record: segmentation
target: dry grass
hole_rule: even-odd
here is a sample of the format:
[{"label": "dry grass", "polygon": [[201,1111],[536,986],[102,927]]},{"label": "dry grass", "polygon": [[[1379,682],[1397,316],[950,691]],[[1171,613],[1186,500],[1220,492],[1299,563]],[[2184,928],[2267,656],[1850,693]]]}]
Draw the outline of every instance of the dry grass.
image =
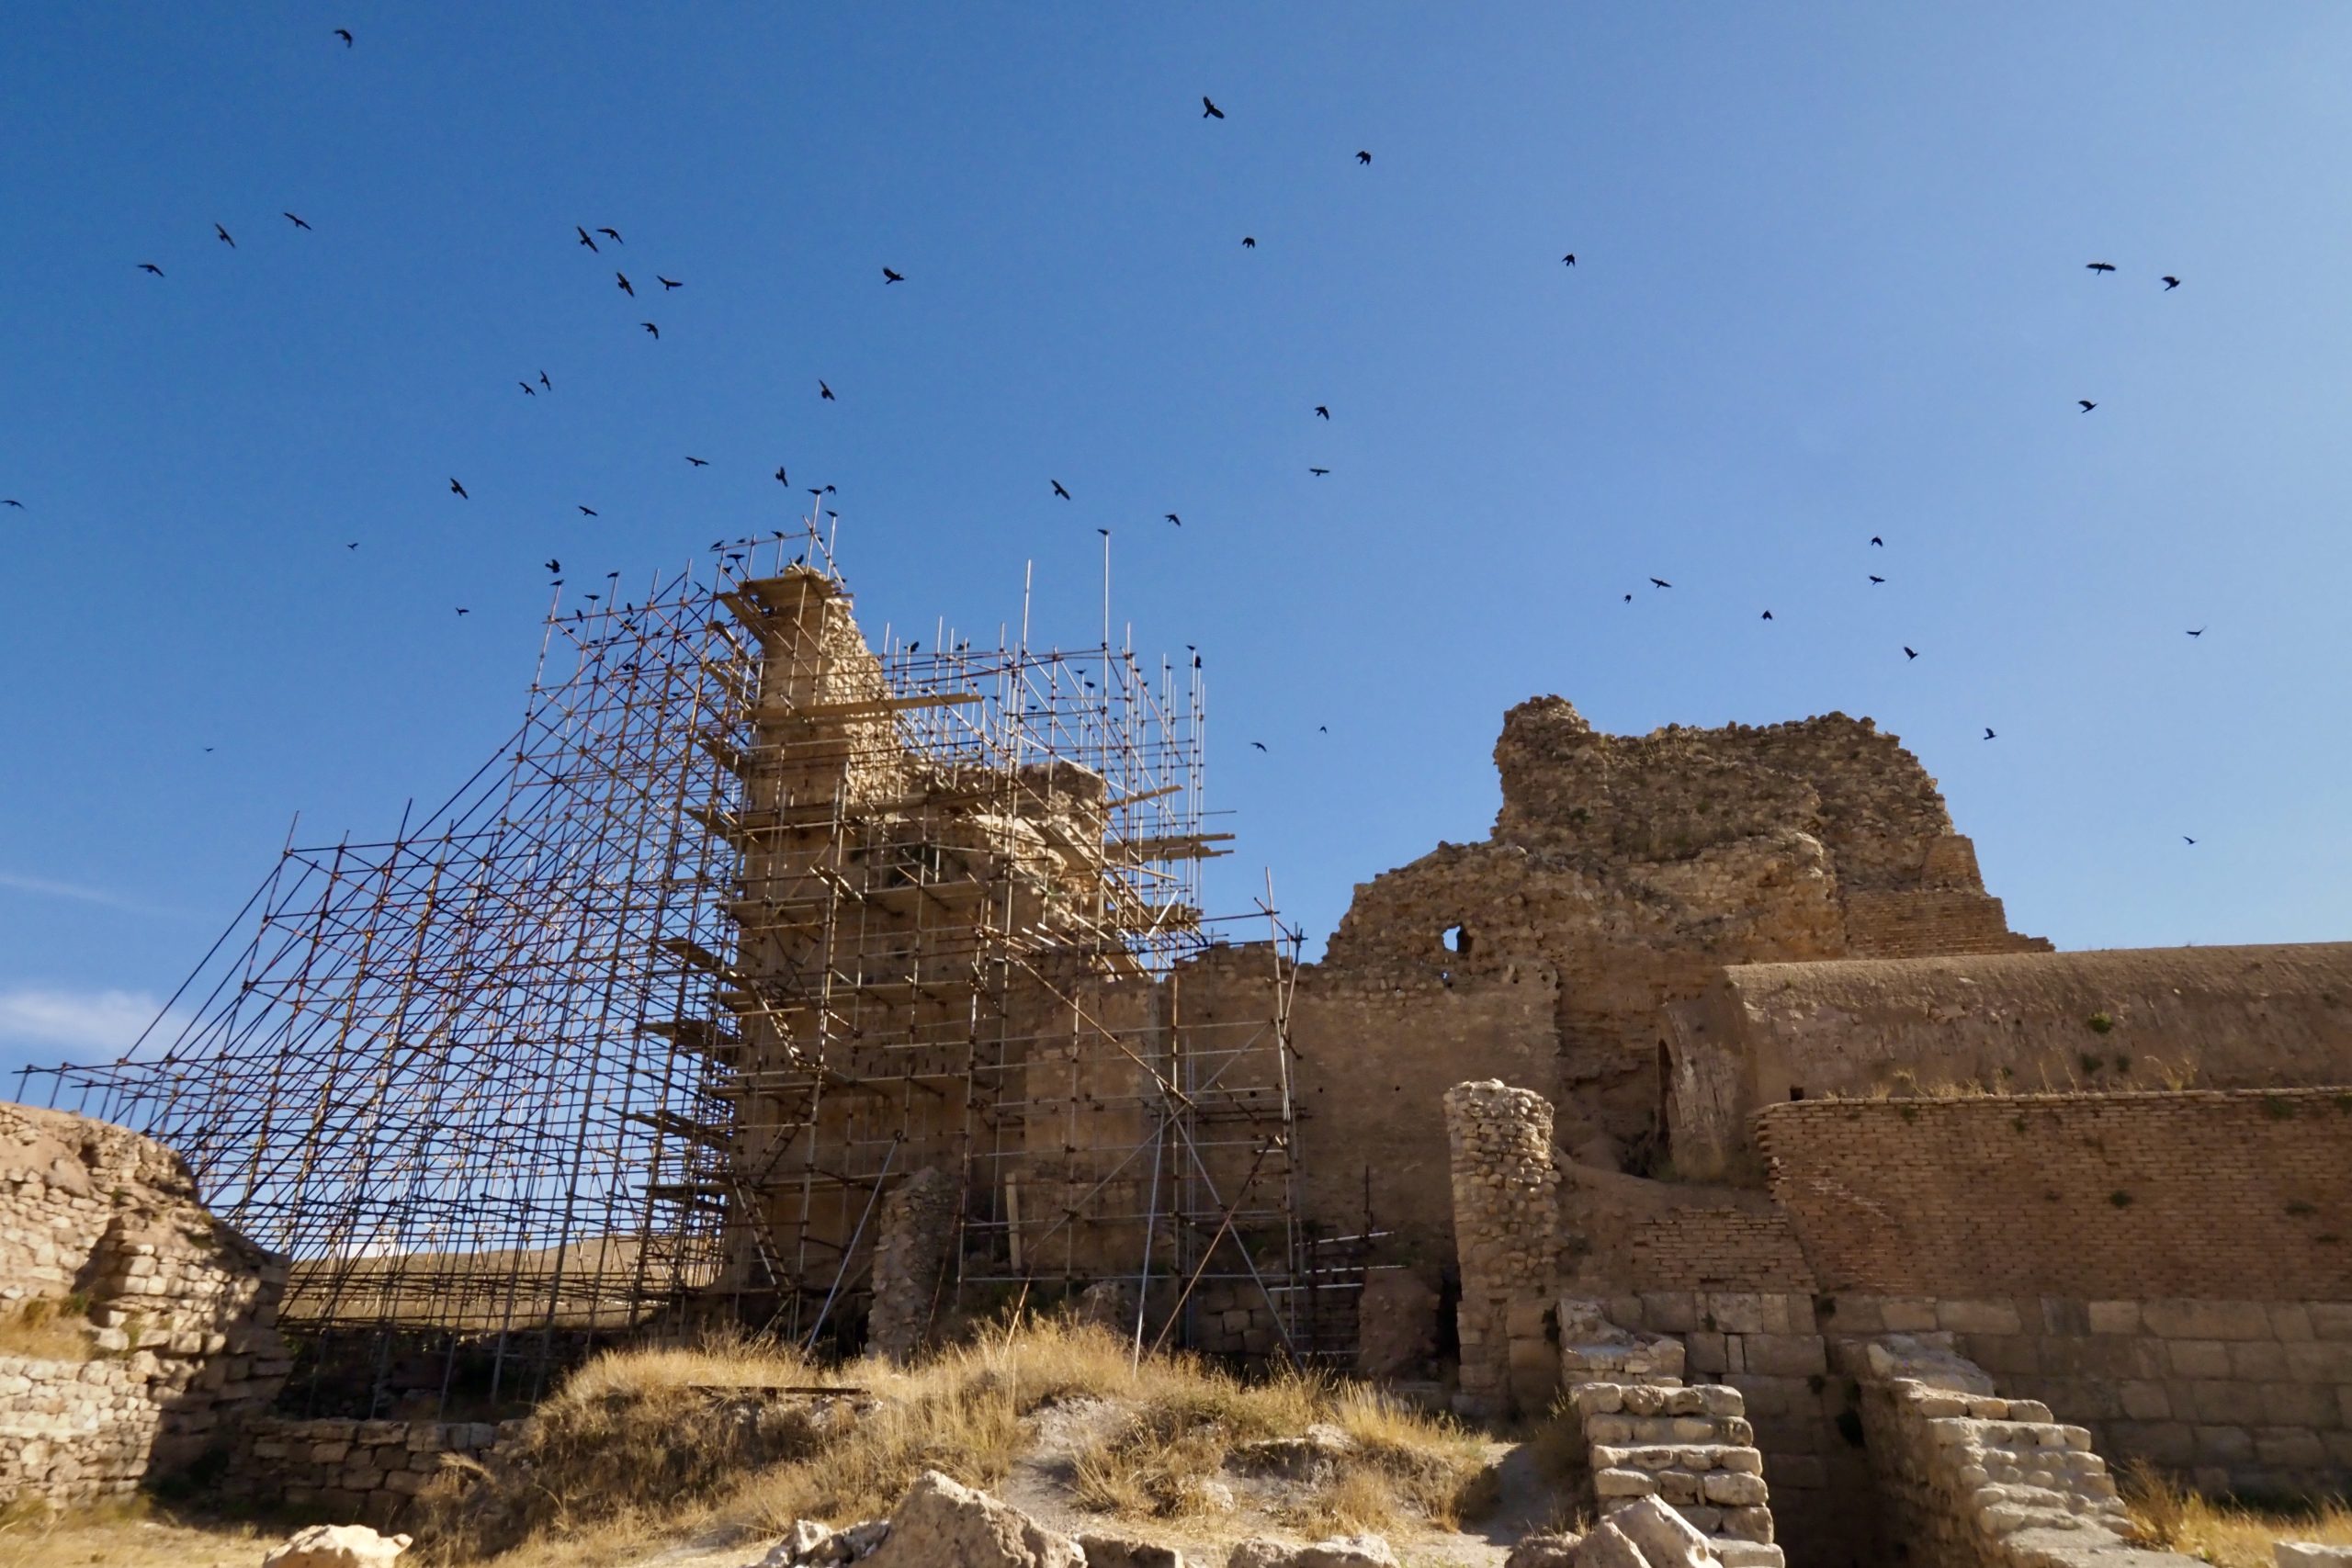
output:
[{"label": "dry grass", "polygon": [[[1476,1506],[1485,1469],[1479,1440],[1451,1422],[1411,1412],[1370,1391],[1293,1375],[1251,1383],[1189,1357],[1153,1357],[1133,1366],[1125,1341],[1097,1329],[1047,1321],[998,1328],[909,1369],[864,1361],[822,1379],[787,1348],[738,1344],[610,1354],[582,1368],[537,1413],[518,1462],[460,1466],[428,1488],[418,1551],[429,1562],[456,1562],[509,1551],[508,1565],[612,1561],[655,1534],[694,1531],[773,1536],[804,1517],[841,1524],[887,1514],[922,1470],[937,1469],[972,1486],[1001,1487],[1033,1440],[1027,1420],[1047,1406],[1080,1399],[1106,1401],[1128,1414],[1114,1434],[1077,1456],[1075,1490],[1080,1506],[1144,1519],[1197,1514],[1236,1446],[1330,1423],[1350,1438],[1343,1460],[1285,1503],[1285,1519],[1306,1529],[1376,1529],[1408,1521],[1448,1525]],[[810,1416],[806,1403],[748,1399],[724,1391],[820,1382],[854,1385],[869,1396],[831,1420]],[[771,1410],[767,1430],[746,1437],[752,1408]],[[739,1412],[733,1426],[712,1417],[715,1407]]]},{"label": "dry grass", "polygon": [[1405,1523],[1448,1528],[1492,1505],[1494,1486],[1479,1440],[1451,1421],[1422,1415],[1367,1388],[1291,1375],[1251,1385],[1187,1359],[1149,1362],[1134,1376],[1139,1386],[1118,1392],[1136,1410],[1120,1430],[1079,1458],[1076,1497],[1081,1506],[1132,1517],[1183,1518],[1209,1512],[1211,1493],[1235,1450],[1250,1441],[1297,1436],[1317,1424],[1335,1427],[1345,1439],[1280,1509],[1285,1522],[1308,1532],[1390,1529]]},{"label": "dry grass", "polygon": [[111,1568],[250,1568],[274,1541],[247,1527],[178,1520],[141,1497],[62,1512],[27,1502],[0,1507],[0,1568],[87,1568],[94,1563]]},{"label": "dry grass", "polygon": [[2211,1500],[2180,1485],[2169,1476],[2136,1460],[2122,1467],[2120,1485],[2140,1543],[2199,1558],[2220,1568],[2270,1568],[2274,1540],[2294,1540],[2352,1547],[2352,1509],[2340,1498],[2272,1507]]},{"label": "dry grass", "polygon": [[96,1352],[87,1325],[76,1303],[48,1298],[33,1298],[17,1303],[13,1309],[0,1312],[0,1354],[36,1359],[80,1362],[91,1359]]},{"label": "dry grass", "polygon": [[492,1465],[454,1460],[418,1497],[420,1551],[429,1561],[463,1562],[507,1551],[535,1537],[582,1537],[607,1530],[632,1536],[653,1522],[691,1513],[729,1487],[742,1472],[827,1449],[849,1419],[842,1411],[821,1412],[809,1401],[775,1401],[763,1390],[828,1382],[789,1347],[752,1339],[718,1339],[695,1347],[607,1352],[585,1364],[537,1409],[519,1444]]}]

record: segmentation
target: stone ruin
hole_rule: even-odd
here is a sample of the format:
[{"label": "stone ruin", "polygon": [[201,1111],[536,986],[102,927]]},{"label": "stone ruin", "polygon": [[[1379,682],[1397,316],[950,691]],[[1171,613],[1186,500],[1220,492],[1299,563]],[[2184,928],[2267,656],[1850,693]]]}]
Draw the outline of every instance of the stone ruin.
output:
[{"label": "stone ruin", "polygon": [[0,1356],[0,1504],[20,1495],[74,1504],[130,1493],[147,1477],[186,1465],[270,1404],[292,1365],[275,1324],[286,1262],[252,1246],[205,1211],[187,1168],[173,1152],[140,1135],[78,1117],[0,1102],[0,1311],[18,1322],[46,1322],[57,1337],[85,1341],[78,1352]]},{"label": "stone ruin", "polygon": [[[927,1131],[873,1189],[871,1344],[904,1357],[938,1334],[976,1203],[996,1214],[996,1262],[1069,1280],[1083,1311],[1157,1333],[1167,1311],[1165,1272],[1136,1294],[1143,1174],[1113,1157],[1138,1114],[1133,1071],[1197,1032],[1282,1016],[1281,1051],[1236,1064],[1217,1086],[1242,1116],[1279,1089],[1297,1105],[1283,1150],[1302,1230],[1368,1242],[1347,1301],[1362,1371],[1479,1416],[1561,1415],[1579,1428],[1589,1499],[1604,1515],[1645,1498],[1674,1512],[1724,1564],[1836,1563],[1905,1541],[1943,1567],[2114,1553],[2110,1458],[2146,1460],[2209,1489],[2343,1489],[2352,1471],[2352,943],[2072,954],[2013,931],[1919,760],[1865,719],[1605,736],[1555,696],[1512,709],[1496,750],[1504,802],[1487,841],[1439,849],[1362,886],[1320,964],[1294,964],[1250,944],[1209,947],[1156,977],[1100,974],[1066,982],[1087,1023],[1005,1080],[1025,1116],[989,1193],[956,1179]],[[87,1296],[97,1374],[0,1369],[0,1416],[29,1434],[0,1485],[66,1497],[121,1487],[265,1404],[288,1363],[269,1321],[283,1269],[207,1220],[171,1156],[126,1134],[12,1110],[1,1246],[17,1295]],[[444,1452],[484,1452],[494,1427],[354,1420],[326,1433],[247,1421],[254,1461],[306,1459],[326,1490],[379,1498],[383,1517]],[[1213,1353],[1271,1358],[1284,1347],[1270,1292],[1220,1277],[1183,1302],[1184,1339]],[[1232,1230],[1261,1248],[1277,1222],[1259,1214]]]}]

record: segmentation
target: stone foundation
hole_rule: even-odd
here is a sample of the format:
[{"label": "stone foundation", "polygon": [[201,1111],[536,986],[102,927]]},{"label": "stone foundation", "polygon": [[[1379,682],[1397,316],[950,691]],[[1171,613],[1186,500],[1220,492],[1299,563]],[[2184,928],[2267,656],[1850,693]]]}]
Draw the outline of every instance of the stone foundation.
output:
[{"label": "stone foundation", "polygon": [[248,1421],[222,1484],[223,1495],[240,1501],[303,1512],[314,1511],[386,1529],[402,1522],[410,1502],[452,1455],[480,1460],[521,1423],[444,1423],[334,1419],[292,1420],[265,1417]]}]

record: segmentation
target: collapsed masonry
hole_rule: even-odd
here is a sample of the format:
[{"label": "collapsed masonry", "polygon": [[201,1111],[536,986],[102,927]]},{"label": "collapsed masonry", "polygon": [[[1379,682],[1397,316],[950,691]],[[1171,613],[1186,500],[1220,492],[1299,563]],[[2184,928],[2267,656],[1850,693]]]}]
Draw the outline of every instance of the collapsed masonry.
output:
[{"label": "collapsed masonry", "polygon": [[21,1496],[66,1505],[129,1493],[148,1476],[178,1470],[274,1398],[291,1364],[274,1324],[286,1264],[249,1244],[198,1204],[195,1181],[177,1156],[146,1138],[82,1118],[0,1102],[0,1316],[49,1330],[38,1354],[0,1355],[0,1507]]}]

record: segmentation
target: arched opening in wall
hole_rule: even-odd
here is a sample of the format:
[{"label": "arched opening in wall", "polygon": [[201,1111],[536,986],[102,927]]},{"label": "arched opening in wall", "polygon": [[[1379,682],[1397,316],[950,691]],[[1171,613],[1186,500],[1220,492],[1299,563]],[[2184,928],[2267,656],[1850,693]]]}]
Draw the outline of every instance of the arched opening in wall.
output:
[{"label": "arched opening in wall", "polygon": [[1442,932],[1441,941],[1446,950],[1458,955],[1466,955],[1471,952],[1472,937],[1464,925],[1457,923],[1448,927]]}]

